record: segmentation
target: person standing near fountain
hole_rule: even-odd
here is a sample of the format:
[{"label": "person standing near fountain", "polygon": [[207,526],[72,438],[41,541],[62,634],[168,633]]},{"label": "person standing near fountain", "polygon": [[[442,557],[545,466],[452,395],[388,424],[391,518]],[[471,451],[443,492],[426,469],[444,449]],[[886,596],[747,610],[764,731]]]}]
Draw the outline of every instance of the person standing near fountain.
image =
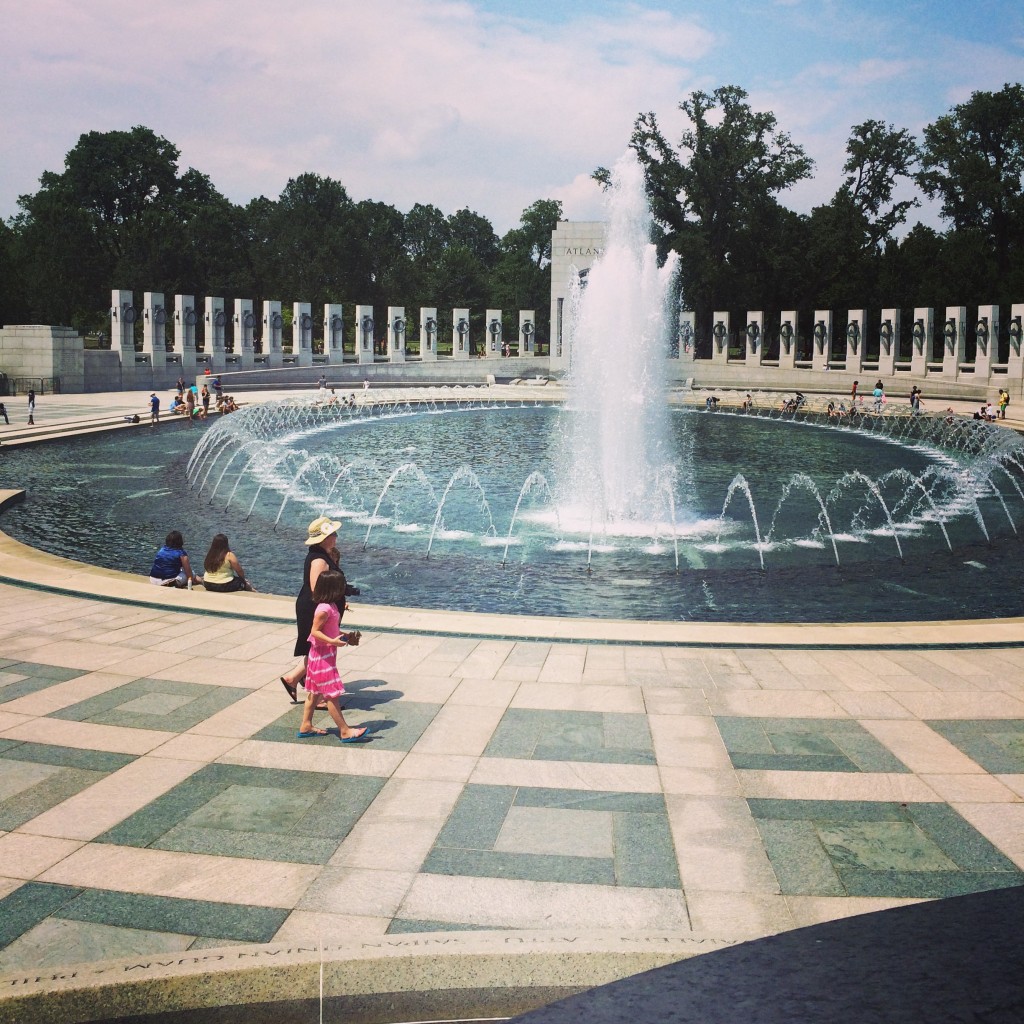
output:
[{"label": "person standing near fountain", "polygon": [[[313,520],[309,525],[305,542],[308,549],[303,570],[303,582],[295,603],[297,631],[297,638],[293,653],[302,660],[288,673],[279,679],[294,704],[298,703],[297,686],[305,680],[310,649],[309,636],[312,628],[316,606],[313,596],[320,575],[326,571],[340,572],[339,557],[337,547],[337,533],[342,524],[325,516]],[[345,610],[344,592],[338,605],[339,621]]]},{"label": "person standing near fountain", "polygon": [[365,736],[367,727],[352,728],[345,720],[340,707],[340,698],[346,689],[336,666],[337,648],[348,645],[349,638],[340,634],[340,609],[345,608],[346,578],[340,571],[326,570],[319,575],[312,593],[315,609],[308,641],[310,645],[305,683],[307,692],[302,723],[297,736],[302,739],[328,734],[327,730],[315,729],[313,725],[313,714],[319,695],[324,698],[328,710],[337,728],[341,742],[353,742]]}]

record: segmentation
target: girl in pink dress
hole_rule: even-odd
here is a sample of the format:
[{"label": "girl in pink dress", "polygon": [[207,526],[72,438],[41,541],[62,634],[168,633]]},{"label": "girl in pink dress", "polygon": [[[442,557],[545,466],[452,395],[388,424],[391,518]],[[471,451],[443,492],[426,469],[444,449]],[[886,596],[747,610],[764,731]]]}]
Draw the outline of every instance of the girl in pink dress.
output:
[{"label": "girl in pink dress", "polygon": [[347,646],[347,639],[340,636],[340,614],[337,607],[345,601],[346,580],[342,573],[325,569],[318,577],[312,596],[316,606],[311,631],[309,635],[310,647],[305,683],[306,695],[303,718],[298,737],[305,738],[327,734],[327,730],[313,728],[313,712],[320,695],[325,699],[329,713],[335,723],[341,742],[352,742],[362,738],[367,733],[367,728],[352,728],[347,724],[341,711],[340,698],[345,689],[336,665],[337,647]]}]

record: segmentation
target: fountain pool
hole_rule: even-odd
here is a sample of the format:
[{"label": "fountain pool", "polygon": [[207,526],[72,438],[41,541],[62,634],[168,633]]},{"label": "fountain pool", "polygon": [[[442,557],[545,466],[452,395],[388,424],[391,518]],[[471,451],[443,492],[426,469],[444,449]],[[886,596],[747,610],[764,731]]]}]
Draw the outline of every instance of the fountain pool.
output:
[{"label": "fountain pool", "polygon": [[1024,517],[1021,443],[1010,431],[964,420],[863,416],[857,429],[817,417],[781,417],[775,400],[758,396],[751,416],[670,408],[668,422],[673,452],[661,509],[651,517],[562,522],[552,480],[559,444],[576,414],[571,408],[476,400],[468,392],[347,409],[288,402],[254,406],[206,430],[172,429],[48,444],[5,453],[1,483],[28,489],[28,502],[5,513],[0,524],[14,536],[48,551],[145,575],[153,552],[169,529],[180,528],[197,562],[215,532],[225,532],[260,590],[290,595],[296,589],[306,522],[324,512],[342,517],[343,564],[365,602],[472,611],[682,621],[852,621],[994,617],[1024,614],[1024,597],[1004,582],[1020,572],[1024,549],[1016,534]]}]

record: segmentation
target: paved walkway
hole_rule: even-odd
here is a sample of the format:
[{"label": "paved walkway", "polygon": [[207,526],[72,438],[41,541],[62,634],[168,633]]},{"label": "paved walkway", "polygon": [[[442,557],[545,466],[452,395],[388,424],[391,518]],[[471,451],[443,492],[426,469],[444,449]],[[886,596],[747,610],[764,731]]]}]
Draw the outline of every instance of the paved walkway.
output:
[{"label": "paved walkway", "polygon": [[371,727],[367,744],[340,745],[335,737],[297,740],[300,709],[289,704],[277,676],[291,664],[291,601],[262,595],[162,594],[141,581],[60,561],[4,539],[0,546],[0,971],[273,941],[350,941],[400,933],[484,929],[661,931],[684,937],[732,942],[913,901],[1024,883],[1024,628],[1017,620],[982,626],[933,624],[853,635],[838,628],[743,627],[711,635],[658,634],[641,643],[618,642],[612,632],[587,642],[577,623],[553,621],[551,637],[515,639],[520,620],[489,617],[480,635],[466,635],[439,612],[408,633],[408,617],[356,606],[351,618],[365,627],[363,644],[341,656],[350,722]]}]

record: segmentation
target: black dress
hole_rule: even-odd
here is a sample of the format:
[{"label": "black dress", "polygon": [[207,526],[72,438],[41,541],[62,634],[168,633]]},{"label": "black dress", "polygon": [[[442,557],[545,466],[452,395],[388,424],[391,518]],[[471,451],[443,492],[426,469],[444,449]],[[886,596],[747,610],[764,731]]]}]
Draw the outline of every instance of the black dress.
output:
[{"label": "black dress", "polygon": [[[316,605],[313,599],[310,577],[312,563],[319,558],[327,561],[329,570],[340,571],[340,566],[336,558],[319,545],[313,545],[308,548],[303,571],[303,583],[295,602],[297,631],[297,638],[293,655],[300,657],[308,656],[310,647],[308,638],[312,628]],[[340,617],[344,615],[344,599],[338,606]]]}]

